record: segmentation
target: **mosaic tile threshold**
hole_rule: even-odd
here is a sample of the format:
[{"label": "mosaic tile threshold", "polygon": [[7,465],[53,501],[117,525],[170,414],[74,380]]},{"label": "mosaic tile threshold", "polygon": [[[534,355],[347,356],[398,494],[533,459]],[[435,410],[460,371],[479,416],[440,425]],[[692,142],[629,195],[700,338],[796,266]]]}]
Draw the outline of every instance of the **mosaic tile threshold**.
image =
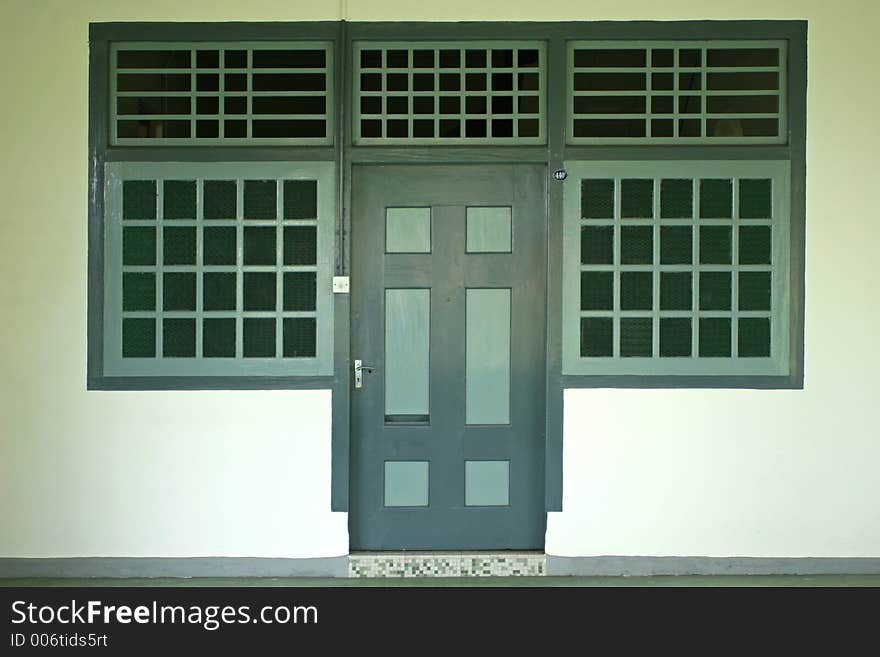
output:
[{"label": "mosaic tile threshold", "polygon": [[349,558],[349,577],[357,578],[438,577],[495,577],[518,576],[546,576],[546,554],[536,552],[508,552],[504,553],[476,552],[366,552],[351,554]]}]

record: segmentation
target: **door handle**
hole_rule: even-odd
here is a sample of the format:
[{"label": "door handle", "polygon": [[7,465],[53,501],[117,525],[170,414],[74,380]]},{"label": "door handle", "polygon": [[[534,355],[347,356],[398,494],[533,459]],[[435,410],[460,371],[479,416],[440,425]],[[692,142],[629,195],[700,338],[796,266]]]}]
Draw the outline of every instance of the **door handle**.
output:
[{"label": "door handle", "polygon": [[372,372],[378,369],[372,366],[364,365],[362,359],[356,359],[354,362],[354,375],[355,389],[361,389],[363,386],[363,371]]}]

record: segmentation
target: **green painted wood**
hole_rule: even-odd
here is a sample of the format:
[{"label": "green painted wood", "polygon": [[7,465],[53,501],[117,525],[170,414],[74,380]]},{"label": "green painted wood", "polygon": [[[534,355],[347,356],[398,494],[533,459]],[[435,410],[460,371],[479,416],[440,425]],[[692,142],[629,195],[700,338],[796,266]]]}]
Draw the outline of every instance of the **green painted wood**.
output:
[{"label": "green painted wood", "polygon": [[[534,166],[360,166],[354,169],[352,231],[352,356],[378,368],[364,375],[364,388],[352,391],[351,480],[349,517],[351,544],[355,549],[440,549],[541,548],[544,534],[544,386],[545,228],[542,198],[544,170]],[[510,291],[510,350],[503,350],[510,358],[510,376],[509,424],[467,425],[467,290]],[[385,342],[386,289],[430,288],[430,420],[391,422],[385,416],[385,378],[389,363],[405,345]],[[432,253],[416,254],[384,253],[385,208],[420,206],[432,207],[433,237]],[[510,253],[466,253],[466,210],[468,206],[512,206],[514,250]],[[383,473],[386,461],[427,461],[430,465],[430,502],[428,508],[387,508],[384,503]],[[468,508],[465,504],[465,461],[510,461],[510,506]],[[496,314],[495,309],[483,306],[481,310]]]}]

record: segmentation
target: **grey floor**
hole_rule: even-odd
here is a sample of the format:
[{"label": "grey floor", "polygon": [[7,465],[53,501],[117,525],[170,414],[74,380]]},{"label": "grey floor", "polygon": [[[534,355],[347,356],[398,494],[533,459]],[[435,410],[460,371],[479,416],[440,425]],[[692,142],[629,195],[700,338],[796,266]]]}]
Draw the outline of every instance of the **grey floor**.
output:
[{"label": "grey floor", "polygon": [[256,587],[530,587],[791,587],[880,587],[880,575],[817,575],[803,576],[785,575],[781,576],[663,576],[641,577],[523,577],[495,578],[491,577],[471,578],[382,578],[355,579],[343,578],[152,578],[126,579],[122,578],[60,579],[31,578],[25,579],[0,579],[0,587]]}]

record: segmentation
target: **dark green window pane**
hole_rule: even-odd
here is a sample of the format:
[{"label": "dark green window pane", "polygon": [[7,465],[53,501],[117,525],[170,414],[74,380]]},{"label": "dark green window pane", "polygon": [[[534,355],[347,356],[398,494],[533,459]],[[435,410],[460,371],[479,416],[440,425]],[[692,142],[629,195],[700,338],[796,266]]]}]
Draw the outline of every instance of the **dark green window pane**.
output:
[{"label": "dark green window pane", "polygon": [[163,264],[168,265],[196,265],[196,229],[188,227],[166,227],[163,231]]},{"label": "dark green window pane", "polygon": [[702,226],[700,229],[700,264],[731,264],[731,228],[728,226]]},{"label": "dark green window pane", "polygon": [[276,229],[267,227],[246,227],[244,231],[244,265],[276,265]]},{"label": "dark green window pane", "polygon": [[204,242],[203,246],[204,250],[204,265],[236,265],[236,227],[216,227],[214,228],[205,228],[203,234]]},{"label": "dark green window pane", "polygon": [[771,228],[768,226],[741,226],[739,229],[739,260],[740,264],[771,264]]},{"label": "dark green window pane", "polygon": [[284,219],[317,219],[317,181],[285,180],[284,185]]},{"label": "dark green window pane", "polygon": [[613,318],[597,317],[581,318],[580,355],[584,357],[613,357]]},{"label": "dark green window pane", "polygon": [[244,357],[275,357],[275,318],[244,318],[243,323],[243,347]]},{"label": "dark green window pane", "polygon": [[660,357],[687,357],[691,355],[692,340],[691,329],[691,318],[660,318]]},{"label": "dark green window pane", "polygon": [[660,185],[660,204],[661,218],[693,218],[693,182],[689,179],[663,179]]},{"label": "dark green window pane", "polygon": [[613,272],[581,272],[581,310],[609,310],[613,308]]},{"label": "dark green window pane", "polygon": [[771,344],[770,329],[770,322],[768,318],[740,318],[738,324],[738,356],[743,357],[769,357]]},{"label": "dark green window pane", "polygon": [[621,181],[621,217],[626,218],[653,218],[653,179],[626,179]]},{"label": "dark green window pane", "polygon": [[244,275],[244,310],[276,310],[276,274],[272,272],[246,272]]},{"label": "dark green window pane", "polygon": [[196,332],[195,319],[179,318],[165,318],[163,322],[163,357],[195,357],[195,348]]},{"label": "dark green window pane", "polygon": [[731,310],[731,272],[700,272],[699,298],[700,310]]},{"label": "dark green window pane", "polygon": [[236,320],[232,318],[210,318],[203,321],[203,357],[234,357],[236,349]]},{"label": "dark green window pane", "polygon": [[584,226],[581,230],[581,262],[584,264],[612,264],[614,260],[613,238],[614,230],[612,226]]},{"label": "dark green window pane", "polygon": [[692,247],[693,243],[692,228],[688,226],[665,226],[660,228],[660,258],[661,264],[690,264],[693,258]]},{"label": "dark green window pane", "polygon": [[211,272],[203,274],[203,307],[205,311],[236,310],[236,274],[231,272]]},{"label": "dark green window pane", "polygon": [[235,219],[237,215],[237,194],[235,181],[204,181],[204,218],[208,220],[221,219]]},{"label": "dark green window pane", "polygon": [[651,264],[653,261],[653,227],[649,226],[626,226],[621,228],[621,262],[624,264]]},{"label": "dark green window pane", "polygon": [[246,180],[244,190],[244,219],[277,219],[276,180]]},{"label": "dark green window pane", "polygon": [[154,358],[156,354],[156,320],[152,318],[124,318],[122,324],[122,354],[124,358]]},{"label": "dark green window pane", "polygon": [[151,180],[146,181],[136,180],[128,180],[123,182],[123,219],[141,220],[150,219],[156,219],[156,182]]},{"label": "dark green window pane", "polygon": [[283,323],[283,357],[289,358],[315,357],[316,353],[316,318],[284,318]]},{"label": "dark green window pane", "polygon": [[583,218],[614,218],[614,181],[607,179],[586,179],[581,181],[581,210]]},{"label": "dark green window pane", "polygon": [[744,179],[739,181],[740,186],[739,195],[740,210],[739,214],[740,218],[748,219],[755,218],[772,218],[772,181],[768,179]]},{"label": "dark green window pane", "polygon": [[317,228],[313,226],[286,226],[284,230],[283,238],[284,242],[283,246],[284,260],[284,265],[312,265],[317,264]]},{"label": "dark green window pane", "polygon": [[653,276],[652,272],[627,272],[620,273],[621,279],[621,310],[650,310],[653,306]]},{"label": "dark green window pane", "polygon": [[692,310],[692,276],[690,272],[662,272],[660,280],[660,310]]},{"label": "dark green window pane", "polygon": [[730,179],[702,179],[700,183],[700,217],[705,218],[732,218],[732,184]]},{"label": "dark green window pane", "polygon": [[620,357],[652,357],[653,332],[653,322],[651,318],[622,318],[620,326]]},{"label": "dark green window pane", "polygon": [[727,318],[700,318],[699,323],[699,357],[731,357],[731,320]]},{"label": "dark green window pane", "polygon": [[123,265],[156,265],[156,232],[154,227],[138,227],[126,226],[123,230]]},{"label": "dark green window pane", "polygon": [[190,310],[194,311],[196,308],[196,277],[195,273],[184,273],[176,272],[163,274],[163,306],[164,310],[173,311],[178,310]]},{"label": "dark green window pane", "polygon": [[316,305],[316,272],[287,272],[284,274],[283,305],[285,311],[308,311],[315,310]]},{"label": "dark green window pane", "polygon": [[178,181],[166,180],[163,186],[164,208],[164,216],[165,220],[184,219],[196,219],[196,181]]},{"label": "dark green window pane", "polygon": [[150,311],[155,310],[156,298],[155,273],[123,273],[123,311]]},{"label": "dark green window pane", "polygon": [[769,311],[771,306],[771,277],[770,272],[739,272],[739,309],[747,311],[757,311],[764,310]]}]

